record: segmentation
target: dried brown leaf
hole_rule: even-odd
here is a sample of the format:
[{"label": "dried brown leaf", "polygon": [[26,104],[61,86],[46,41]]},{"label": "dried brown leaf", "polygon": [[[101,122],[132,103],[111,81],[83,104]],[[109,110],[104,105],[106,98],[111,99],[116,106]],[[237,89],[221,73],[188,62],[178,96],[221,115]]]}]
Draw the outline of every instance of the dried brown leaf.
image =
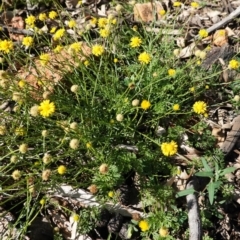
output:
[{"label": "dried brown leaf", "polygon": [[188,46],[184,48],[180,51],[179,57],[182,58],[187,58],[193,55],[194,53],[195,48],[196,44],[194,42],[192,43]]},{"label": "dried brown leaf", "polygon": [[217,46],[221,46],[219,47],[223,46],[223,45],[228,43],[228,33],[225,29],[221,29],[219,30],[218,30],[214,33],[213,38],[213,44]]},{"label": "dried brown leaf", "polygon": [[86,43],[82,43],[82,52],[78,54],[71,54],[68,50],[68,46],[63,49],[60,53],[49,52],[50,59],[49,62],[46,66],[42,66],[39,59],[36,59],[30,68],[28,65],[22,67],[18,72],[16,76],[19,79],[24,79],[33,89],[33,97],[37,98],[41,97],[37,95],[42,86],[39,84],[39,80],[43,81],[48,90],[53,91],[54,85],[61,81],[64,75],[72,71],[74,67],[77,67],[80,61],[84,61],[86,57],[91,54],[91,49]]},{"label": "dried brown leaf", "polygon": [[163,8],[162,4],[158,1],[157,1],[152,4],[153,3],[138,3],[134,5],[134,20],[138,22],[147,22],[147,23],[152,21],[161,19],[162,17],[159,13],[160,10],[163,10]]}]

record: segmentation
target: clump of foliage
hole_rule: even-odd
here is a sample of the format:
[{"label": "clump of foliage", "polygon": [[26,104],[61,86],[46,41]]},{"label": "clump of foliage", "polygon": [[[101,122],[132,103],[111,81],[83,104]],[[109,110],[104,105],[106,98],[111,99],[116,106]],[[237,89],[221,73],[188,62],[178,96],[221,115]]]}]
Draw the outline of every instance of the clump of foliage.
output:
[{"label": "clump of foliage", "polygon": [[[11,112],[1,112],[0,138],[1,164],[1,193],[4,197],[4,204],[18,200],[27,208],[19,210],[17,223],[21,222],[24,234],[28,225],[47,203],[41,199],[48,199],[49,189],[54,189],[63,184],[68,184],[76,188],[89,189],[103,205],[113,197],[117,189],[124,183],[126,174],[133,170],[137,175],[137,183],[144,209],[149,211],[146,218],[132,222],[131,228],[135,229],[139,225],[143,237],[151,236],[155,239],[175,239],[183,231],[182,226],[187,227],[187,215],[185,211],[178,208],[174,189],[166,184],[166,179],[177,175],[177,163],[173,157],[184,153],[180,146],[184,132],[190,134],[188,144],[208,153],[215,148],[215,141],[211,135],[205,121],[212,103],[212,93],[217,95],[220,85],[214,78],[221,73],[214,70],[202,71],[198,58],[194,57],[186,61],[179,58],[176,49],[175,40],[161,30],[157,33],[146,31],[145,25],[130,26],[124,18],[125,13],[132,10],[128,6],[115,15],[104,18],[92,18],[87,26],[80,32],[74,27],[66,25],[58,13],[55,17],[60,24],[55,33],[51,28],[45,38],[35,25],[35,21],[39,16],[28,17],[27,24],[34,28],[34,36],[23,41],[20,46],[14,46],[6,34],[0,42],[0,49],[2,64],[0,87],[1,97],[5,100],[13,100],[16,104]],[[39,59],[42,67],[48,68],[50,54],[38,46],[48,46],[51,51],[61,53],[61,49],[67,49],[72,55],[76,64],[69,72],[63,71],[61,81],[54,83],[43,77],[39,81],[37,90],[26,80],[16,78],[8,71],[4,71],[8,65],[25,61],[28,65],[35,64],[35,59]],[[80,222],[84,222],[86,229],[79,229],[85,233],[94,225],[91,210],[79,211]],[[223,182],[215,179],[208,186],[210,205],[215,200],[213,195]],[[82,52],[82,42],[86,42],[92,53],[82,58],[75,57]],[[204,161],[204,166],[208,171],[203,176],[213,178],[213,170]],[[120,148],[120,145],[133,145],[138,151],[130,151]],[[222,177],[225,173],[222,166],[216,164],[215,169]],[[189,169],[196,165],[199,171],[204,167],[193,162],[187,162]],[[66,30],[71,28],[76,31],[77,39],[68,34]],[[165,129],[161,135],[156,133],[159,126]],[[47,19],[42,21],[44,25],[50,18],[47,13]],[[74,19],[67,17],[68,23]],[[66,60],[62,65],[70,65]],[[31,52],[36,56],[33,60]],[[86,218],[92,218],[89,223]],[[35,90],[39,96],[34,95]],[[226,197],[230,196],[225,191]]]}]

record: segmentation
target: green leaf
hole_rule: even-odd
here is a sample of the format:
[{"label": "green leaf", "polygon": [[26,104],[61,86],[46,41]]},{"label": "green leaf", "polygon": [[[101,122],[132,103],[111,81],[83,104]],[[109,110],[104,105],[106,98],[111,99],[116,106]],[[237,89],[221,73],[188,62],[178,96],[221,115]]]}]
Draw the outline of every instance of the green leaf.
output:
[{"label": "green leaf", "polygon": [[222,171],[221,171],[219,175],[221,176],[225,176],[224,175],[232,172],[236,170],[236,168],[234,167],[229,167],[227,168]]},{"label": "green leaf", "polygon": [[196,191],[192,188],[188,188],[190,189],[186,189],[181,191],[176,194],[176,198],[177,198],[191,194],[192,194]]},{"label": "green leaf", "polygon": [[211,182],[210,182],[207,187],[208,191],[209,199],[211,206],[213,204],[214,200],[214,195],[215,187],[215,183]]},{"label": "green leaf", "polygon": [[127,231],[127,239],[131,239],[131,238],[133,231],[133,227],[130,225]]},{"label": "green leaf", "polygon": [[219,188],[222,183],[221,181],[215,181],[214,183],[215,189],[219,189]]},{"label": "green leaf", "polygon": [[204,158],[200,159],[202,160],[203,165],[206,172],[212,172],[212,170],[208,164],[207,163],[205,159]]},{"label": "green leaf", "polygon": [[214,176],[212,175],[214,175],[212,171],[208,172],[206,171],[202,171],[204,172],[199,172],[195,174],[196,176],[205,177],[209,177],[210,178]]}]

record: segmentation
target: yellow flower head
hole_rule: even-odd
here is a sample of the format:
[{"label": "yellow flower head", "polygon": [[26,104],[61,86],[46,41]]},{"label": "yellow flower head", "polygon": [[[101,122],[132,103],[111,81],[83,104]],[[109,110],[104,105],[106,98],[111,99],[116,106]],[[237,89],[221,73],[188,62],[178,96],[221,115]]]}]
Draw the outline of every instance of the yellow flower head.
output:
[{"label": "yellow flower head", "polygon": [[57,170],[60,175],[61,175],[65,174],[67,169],[66,168],[64,165],[60,165]]},{"label": "yellow flower head", "polygon": [[176,70],[173,69],[169,69],[168,72],[169,77],[170,76],[174,76],[176,74]]},{"label": "yellow flower head", "polygon": [[35,24],[36,18],[32,15],[28,16],[25,20],[26,24],[32,27],[34,27],[34,22]]},{"label": "yellow flower head", "polygon": [[191,92],[194,92],[196,90],[194,89],[196,88],[193,87],[189,88],[190,93]]},{"label": "yellow flower head", "polygon": [[58,16],[57,12],[53,11],[49,12],[49,17],[50,19],[54,19]]},{"label": "yellow flower head", "polygon": [[0,135],[5,135],[7,132],[6,126],[2,125],[0,125]]},{"label": "yellow flower head", "polygon": [[39,115],[39,109],[38,111],[39,107],[38,105],[33,105],[30,109],[29,113],[30,113],[31,116],[36,117]]},{"label": "yellow flower head", "polygon": [[180,110],[180,105],[178,104],[174,104],[173,106],[173,110],[176,111]]},{"label": "yellow flower head", "polygon": [[176,142],[172,140],[171,142],[165,142],[161,144],[161,150],[163,154],[163,155],[167,156],[171,156],[176,154],[178,149],[178,146]]},{"label": "yellow flower head", "polygon": [[21,172],[19,170],[15,170],[12,174],[12,178],[15,180],[19,180],[21,176]]},{"label": "yellow flower head", "polygon": [[39,58],[40,60],[40,64],[43,66],[47,65],[47,63],[48,63],[50,59],[50,55],[46,53],[47,54],[41,54]]},{"label": "yellow flower head", "polygon": [[0,51],[4,52],[5,53],[9,53],[13,48],[13,42],[10,40],[0,40]]},{"label": "yellow flower head", "polygon": [[19,147],[19,151],[23,154],[25,154],[28,150],[28,145],[26,144],[21,144]]},{"label": "yellow flower head", "polygon": [[145,52],[144,52],[140,54],[138,58],[139,62],[142,64],[148,64],[151,60],[151,58],[149,54]]},{"label": "yellow flower head", "polygon": [[58,45],[54,48],[53,52],[54,50],[54,53],[58,53],[64,48],[60,45]]},{"label": "yellow flower head", "polygon": [[27,47],[28,47],[32,46],[33,42],[33,38],[31,37],[24,37],[22,41],[22,44]]},{"label": "yellow flower head", "polygon": [[26,86],[26,82],[24,80],[20,80],[18,83],[18,85],[20,88],[24,88]]},{"label": "yellow flower head", "polygon": [[74,42],[76,43],[72,43],[69,48],[70,51],[75,53],[80,52],[81,48],[81,43],[79,42]]},{"label": "yellow flower head", "polygon": [[91,25],[96,25],[98,21],[97,18],[93,17],[92,17],[90,21]]},{"label": "yellow flower head", "polygon": [[69,28],[73,28],[76,27],[76,21],[72,19],[68,22],[68,24]]},{"label": "yellow flower head", "polygon": [[49,134],[47,130],[43,130],[41,133],[42,137],[46,138],[48,135]]},{"label": "yellow flower head", "polygon": [[233,60],[230,61],[228,67],[230,69],[235,69],[239,68],[239,62],[238,61],[233,59]]},{"label": "yellow flower head", "polygon": [[204,51],[200,51],[199,56],[200,59],[205,59],[206,57],[206,52]]},{"label": "yellow flower head", "polygon": [[40,13],[38,17],[40,21],[44,21],[47,20],[47,16],[46,13]]},{"label": "yellow flower head", "polygon": [[52,101],[51,103],[50,100],[45,100],[41,102],[39,107],[39,111],[40,115],[42,115],[44,117],[48,117],[52,115],[55,111],[55,105]]},{"label": "yellow flower head", "polygon": [[104,28],[102,29],[100,29],[99,33],[101,37],[106,38],[110,35],[110,31],[108,29]]},{"label": "yellow flower head", "polygon": [[77,93],[79,89],[79,85],[73,84],[75,85],[72,85],[70,89],[72,91],[70,92]]},{"label": "yellow flower head", "polygon": [[115,18],[111,20],[111,24],[115,25],[117,23],[117,19]]},{"label": "yellow flower head", "polygon": [[132,37],[130,41],[130,46],[133,48],[139,47],[141,45],[142,41],[139,37]]},{"label": "yellow flower head", "polygon": [[205,38],[209,35],[208,34],[207,30],[203,29],[201,29],[198,34],[201,38]]},{"label": "yellow flower head", "polygon": [[180,7],[182,3],[177,1],[173,3],[173,6],[176,7]]},{"label": "yellow flower head", "polygon": [[199,3],[195,2],[191,2],[191,7],[196,8],[200,7],[199,6]]},{"label": "yellow flower head", "polygon": [[112,198],[114,197],[114,192],[113,191],[109,191],[108,194],[109,197]]},{"label": "yellow flower head", "polygon": [[42,205],[44,205],[46,203],[45,199],[42,199],[38,202]]},{"label": "yellow flower head", "polygon": [[53,38],[55,41],[58,40],[63,37],[65,33],[65,29],[61,28],[63,29],[58,29],[54,35]]},{"label": "yellow flower head", "polygon": [[141,231],[144,231],[142,232],[148,231],[150,227],[149,226],[148,222],[145,220],[141,220],[138,225],[140,227]]},{"label": "yellow flower head", "polygon": [[48,164],[52,161],[52,157],[49,153],[45,153],[42,159],[44,164]]},{"label": "yellow flower head", "polygon": [[198,114],[204,114],[206,112],[207,108],[207,104],[203,101],[198,101],[194,103],[193,107],[193,111]]},{"label": "yellow flower head", "polygon": [[116,116],[116,120],[120,122],[123,121],[124,117],[124,115],[122,114],[117,114]]},{"label": "yellow flower head", "polygon": [[53,33],[51,34],[55,33],[55,32],[57,28],[58,27],[52,27],[50,31],[50,33]]},{"label": "yellow flower head", "polygon": [[90,65],[89,61],[87,59],[86,61],[85,59],[84,64],[86,67]]},{"label": "yellow flower head", "polygon": [[99,28],[103,28],[107,25],[108,21],[108,19],[106,18],[99,18],[98,21],[98,26]]},{"label": "yellow flower head", "polygon": [[169,235],[169,232],[167,228],[163,227],[161,227],[159,231],[159,235],[162,237],[165,237]]},{"label": "yellow flower head", "polygon": [[74,150],[78,149],[79,145],[79,140],[77,139],[71,139],[70,144],[69,142],[69,147]]},{"label": "yellow flower head", "polygon": [[104,47],[102,45],[96,44],[97,45],[93,45],[92,48],[92,54],[96,56],[101,56],[104,52]]},{"label": "yellow flower head", "polygon": [[138,26],[136,25],[135,24],[132,28],[133,31],[136,32],[138,31]]},{"label": "yellow flower head", "polygon": [[143,100],[141,103],[141,108],[145,110],[149,109],[151,107],[151,103],[147,100]]},{"label": "yellow flower head", "polygon": [[74,214],[72,215],[73,221],[78,222],[80,218],[78,214]]},{"label": "yellow flower head", "polygon": [[87,144],[86,142],[86,146],[88,149],[92,148],[92,144],[93,143],[89,142]]},{"label": "yellow flower head", "polygon": [[118,61],[117,57],[116,59],[115,57],[113,61],[115,62],[113,63],[115,63],[119,62]]},{"label": "yellow flower head", "polygon": [[160,15],[163,16],[167,13],[166,12],[164,9],[161,9],[159,12]]}]

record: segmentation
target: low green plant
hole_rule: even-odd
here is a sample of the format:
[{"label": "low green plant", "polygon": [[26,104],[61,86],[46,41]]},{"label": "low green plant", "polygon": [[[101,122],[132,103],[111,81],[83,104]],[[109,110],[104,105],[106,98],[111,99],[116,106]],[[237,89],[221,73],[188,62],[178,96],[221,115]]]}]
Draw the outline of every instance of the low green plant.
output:
[{"label": "low green plant", "polygon": [[[199,64],[200,58],[194,55],[184,60],[179,55],[179,49],[174,38],[166,33],[169,27],[159,29],[157,33],[148,30],[144,24],[140,22],[133,26],[125,16],[133,11],[133,6],[123,3],[116,15],[100,18],[91,17],[82,28],[71,28],[65,23],[73,20],[71,14],[59,14],[63,10],[59,2],[51,1],[58,14],[55,19],[48,19],[39,23],[39,13],[32,12],[33,43],[28,46],[22,42],[15,46],[6,34],[1,35],[0,46],[1,63],[0,84],[0,92],[3,102],[13,101],[14,105],[11,111],[1,111],[0,136],[1,184],[2,206],[12,210],[12,203],[17,216],[17,226],[21,225],[22,235],[26,233],[31,222],[44,208],[40,202],[43,197],[48,201],[50,192],[64,184],[90,191],[102,205],[114,198],[108,192],[115,192],[126,180],[126,176],[131,171],[135,173],[134,183],[139,191],[140,200],[143,204],[144,218],[149,228],[145,231],[141,231],[142,236],[146,238],[151,236],[155,239],[161,239],[159,229],[164,226],[170,230],[166,239],[176,239],[186,226],[186,212],[177,207],[176,192],[173,187],[167,184],[168,179],[174,177],[179,164],[178,157],[183,157],[184,153],[181,147],[183,133],[189,134],[189,144],[203,151],[202,164],[196,161],[187,161],[183,158],[188,169],[195,166],[196,176],[208,177],[210,181],[207,188],[210,204],[214,203],[216,192],[223,187],[223,198],[229,198],[223,179],[226,173],[233,171],[233,168],[225,168],[223,161],[216,161],[210,157],[215,148],[215,141],[205,123],[210,109],[223,101],[232,101],[228,95],[226,99],[217,98],[221,84],[215,80],[223,71],[213,67],[210,71],[203,71]],[[94,221],[97,217],[91,215],[91,210],[87,208],[79,212],[79,232],[86,233],[94,227]],[[15,66],[26,64],[26,70],[36,66],[35,80],[34,84],[26,77],[18,77]],[[194,192],[191,189],[184,192],[178,192],[178,197]],[[50,69],[55,75],[49,78],[45,73]],[[129,228],[138,229],[139,219]],[[45,34],[39,28],[45,25],[49,31]],[[89,54],[83,54],[84,45],[88,46]],[[155,133],[159,126],[164,130],[161,134]],[[50,55],[55,54],[59,50],[59,55],[53,60]],[[172,13],[179,13],[179,9],[173,8]],[[113,2],[110,6],[115,8],[118,2]],[[169,24],[175,25],[175,17]],[[41,68],[46,71],[40,76]],[[72,212],[65,209],[67,216]],[[100,169],[104,163],[105,170]],[[149,26],[156,27],[154,22]],[[113,201],[118,200],[117,194]],[[56,23],[58,29],[53,29]]]}]

